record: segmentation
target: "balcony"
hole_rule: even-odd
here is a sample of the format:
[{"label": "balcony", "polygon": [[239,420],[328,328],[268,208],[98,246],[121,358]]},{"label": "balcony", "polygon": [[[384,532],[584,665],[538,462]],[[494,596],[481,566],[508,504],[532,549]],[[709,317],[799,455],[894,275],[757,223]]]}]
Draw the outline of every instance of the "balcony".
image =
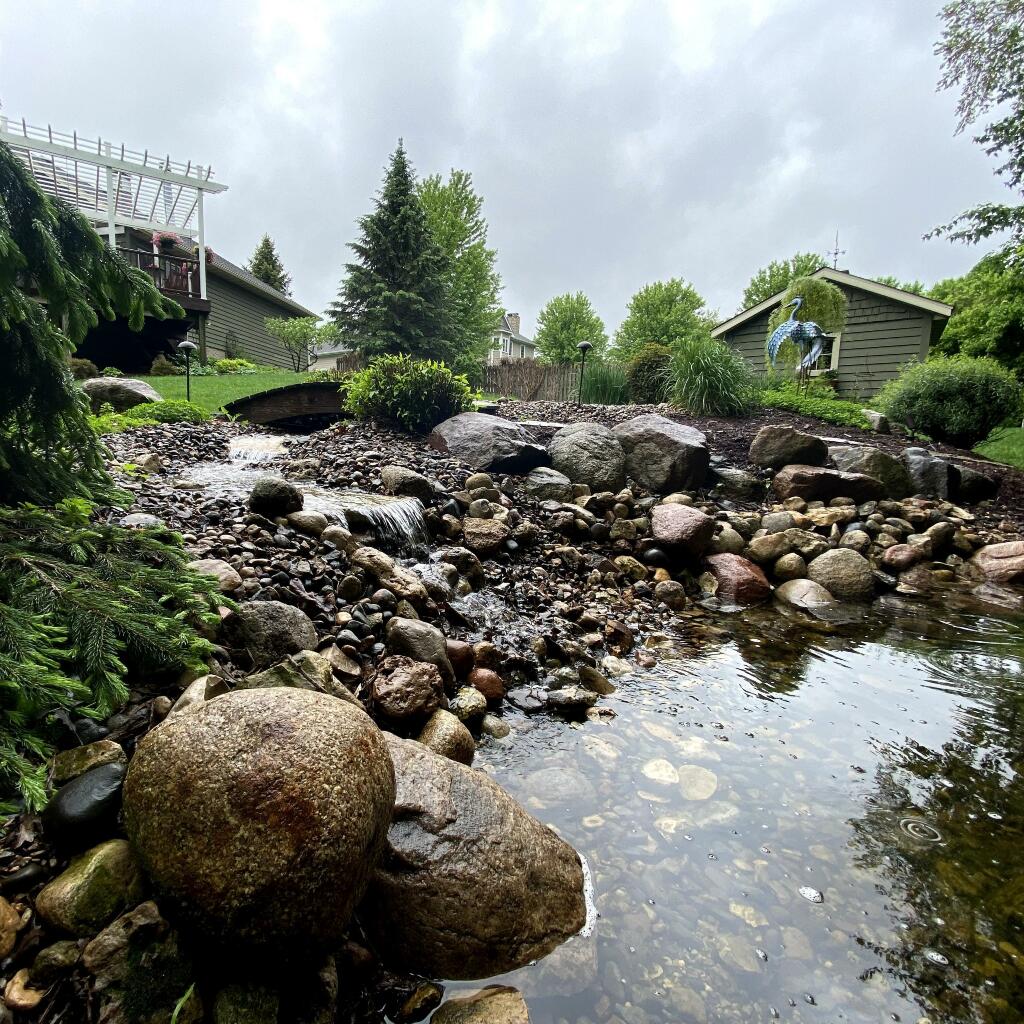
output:
[{"label": "balcony", "polygon": [[195,258],[151,250],[119,247],[118,252],[129,264],[149,275],[158,289],[164,294],[176,301],[187,310],[198,312],[210,312],[210,301],[202,296],[200,285],[199,260]]}]

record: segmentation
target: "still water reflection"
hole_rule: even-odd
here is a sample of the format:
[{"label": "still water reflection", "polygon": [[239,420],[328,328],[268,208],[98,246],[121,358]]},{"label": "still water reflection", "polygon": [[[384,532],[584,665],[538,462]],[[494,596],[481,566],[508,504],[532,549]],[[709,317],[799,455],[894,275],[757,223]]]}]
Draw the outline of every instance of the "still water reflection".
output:
[{"label": "still water reflection", "polygon": [[583,1021],[643,1024],[684,1021],[1016,1021],[1024,1018],[1024,796],[1020,773],[1024,765],[1024,621],[972,608],[941,609],[893,603],[846,624],[813,624],[755,612],[730,621],[723,636],[681,639],[658,669],[628,677],[605,703],[617,717],[572,727],[540,717],[514,719],[511,738],[481,747],[477,763],[587,855],[594,873],[600,917],[591,939],[576,938],[544,961],[502,979],[525,991],[534,1024]]}]

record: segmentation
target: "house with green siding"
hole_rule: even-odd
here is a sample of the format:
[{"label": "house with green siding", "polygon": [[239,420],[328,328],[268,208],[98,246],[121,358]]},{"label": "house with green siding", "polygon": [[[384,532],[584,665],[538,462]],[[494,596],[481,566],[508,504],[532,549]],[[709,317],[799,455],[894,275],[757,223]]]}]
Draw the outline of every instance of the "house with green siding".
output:
[{"label": "house with green siding", "polygon": [[[811,374],[815,376],[831,371],[839,394],[850,397],[868,397],[875,394],[909,362],[925,360],[932,344],[939,339],[953,311],[950,305],[833,268],[821,267],[810,276],[832,282],[843,292],[847,300],[846,323],[842,332],[829,338]],[[765,346],[769,331],[769,319],[786,293],[780,292],[720,323],[711,334],[729,345],[762,373],[766,367]]]}]

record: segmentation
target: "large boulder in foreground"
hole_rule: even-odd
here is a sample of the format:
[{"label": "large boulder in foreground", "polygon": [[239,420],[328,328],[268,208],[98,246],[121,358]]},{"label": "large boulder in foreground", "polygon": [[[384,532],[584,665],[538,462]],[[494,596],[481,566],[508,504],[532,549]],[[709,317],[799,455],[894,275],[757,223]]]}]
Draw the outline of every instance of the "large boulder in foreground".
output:
[{"label": "large boulder in foreground", "polygon": [[753,439],[749,452],[750,462],[755,465],[773,469],[780,469],[784,466],[792,464],[819,466],[824,464],[828,456],[828,445],[821,439],[788,426],[778,425],[768,425],[761,428]]},{"label": "large boulder in foreground", "polygon": [[886,497],[884,485],[874,477],[858,473],[848,473],[820,467],[805,465],[787,465],[776,473],[772,483],[773,490],[781,501],[795,496],[808,501],[817,500],[828,501],[838,497],[849,497],[858,504]]},{"label": "large boulder in foreground", "polygon": [[429,445],[437,450],[455,456],[476,470],[496,470],[510,472],[526,472],[539,465],[547,464],[548,458],[543,447],[534,443],[533,439],[520,424],[492,415],[473,412],[466,412],[450,418],[434,428],[428,439]]},{"label": "large boulder in foreground", "polygon": [[1024,583],[1024,541],[1018,540],[986,545],[977,550],[971,560],[971,564],[980,571],[988,580],[998,583],[1006,583],[1019,584]]},{"label": "large boulder in foreground", "polygon": [[710,458],[705,435],[698,430],[654,413],[639,416],[618,425],[612,430],[626,452],[626,470],[630,477],[652,492],[663,493],[703,486]]},{"label": "large boulder in foreground", "polygon": [[358,917],[381,956],[397,969],[432,977],[463,979],[490,977],[510,971],[541,957],[581,929],[586,917],[582,867],[576,851],[525,811],[489,777],[428,750],[423,744],[386,735],[395,767],[398,793],[385,852],[373,875]]},{"label": "large boulder in foreground", "polygon": [[383,735],[364,712],[348,703],[323,694],[293,689],[233,691],[166,720],[145,736],[136,749],[123,790],[126,831],[148,875],[196,927],[220,939],[252,945],[326,946],[339,941],[386,839],[395,793],[394,773]]},{"label": "large boulder in foreground", "polygon": [[301,609],[276,601],[251,601],[240,605],[237,612],[227,617],[223,623],[224,638],[231,648],[247,650],[256,668],[266,668],[300,651],[314,649],[317,644],[317,634],[313,622]]},{"label": "large boulder in foreground", "polygon": [[130,378],[97,377],[80,382],[81,386],[88,397],[94,414],[104,404],[110,404],[116,412],[122,412],[138,405],[162,401],[162,396],[151,385],[144,381]]},{"label": "large boulder in foreground", "polygon": [[812,561],[808,568],[808,578],[823,587],[835,598],[845,601],[867,601],[873,598],[875,590],[875,582],[870,562],[862,555],[849,548],[836,548],[823,553]]},{"label": "large boulder in foreground", "polygon": [[549,443],[548,450],[553,468],[574,483],[586,484],[595,492],[620,490],[625,484],[626,460],[622,445],[610,429],[600,424],[592,423],[572,423],[558,430]]},{"label": "large boulder in foreground", "polygon": [[876,448],[869,446],[834,447],[829,450],[832,461],[840,471],[866,475],[881,481],[889,499],[899,500],[909,496],[916,490],[905,464],[898,459]]}]

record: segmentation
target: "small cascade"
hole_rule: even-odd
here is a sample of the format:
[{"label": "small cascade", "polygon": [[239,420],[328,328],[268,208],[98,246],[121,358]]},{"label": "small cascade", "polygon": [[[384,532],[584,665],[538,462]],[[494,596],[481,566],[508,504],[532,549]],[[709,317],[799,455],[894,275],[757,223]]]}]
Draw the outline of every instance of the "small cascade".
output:
[{"label": "small cascade", "polygon": [[429,540],[422,503],[416,498],[386,496],[354,490],[333,490],[317,487],[309,487],[304,489],[306,509],[320,512],[345,525],[355,534],[371,534],[375,545],[392,554],[411,554],[428,546]]},{"label": "small cascade", "polygon": [[278,435],[267,435],[257,434],[237,437],[231,441],[229,449],[229,461],[234,463],[257,464],[269,462],[286,453],[283,437]]}]

